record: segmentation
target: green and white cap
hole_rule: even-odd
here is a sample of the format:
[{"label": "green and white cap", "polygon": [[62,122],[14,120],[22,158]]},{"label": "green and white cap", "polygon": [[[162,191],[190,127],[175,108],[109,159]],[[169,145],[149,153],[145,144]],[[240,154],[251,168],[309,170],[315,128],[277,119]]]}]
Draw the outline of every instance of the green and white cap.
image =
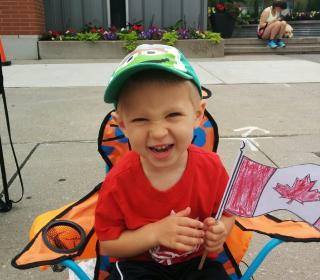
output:
[{"label": "green and white cap", "polygon": [[143,70],[156,69],[166,71],[191,81],[195,84],[199,92],[200,98],[202,95],[200,82],[194,70],[186,58],[179,50],[174,47],[165,45],[156,44],[150,45],[144,44],[139,46],[132,52],[125,57],[114,72],[108,83],[108,85],[105,91],[104,100],[107,103],[111,103],[118,104],[119,92],[124,82],[134,74]]}]

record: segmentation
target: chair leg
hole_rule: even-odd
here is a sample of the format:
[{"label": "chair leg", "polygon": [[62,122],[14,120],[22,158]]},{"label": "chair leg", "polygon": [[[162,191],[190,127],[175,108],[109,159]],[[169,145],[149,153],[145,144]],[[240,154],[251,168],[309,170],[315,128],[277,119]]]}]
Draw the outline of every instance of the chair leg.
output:
[{"label": "chair leg", "polygon": [[284,241],[274,238],[273,238],[261,249],[259,253],[248,268],[244,274],[241,278],[241,280],[249,280],[255,272],[260,265],[264,260],[265,258],[272,250],[273,249],[282,243]]},{"label": "chair leg", "polygon": [[62,264],[73,271],[80,280],[90,280],[90,279],[87,275],[77,263],[72,260],[66,260],[62,261]]}]

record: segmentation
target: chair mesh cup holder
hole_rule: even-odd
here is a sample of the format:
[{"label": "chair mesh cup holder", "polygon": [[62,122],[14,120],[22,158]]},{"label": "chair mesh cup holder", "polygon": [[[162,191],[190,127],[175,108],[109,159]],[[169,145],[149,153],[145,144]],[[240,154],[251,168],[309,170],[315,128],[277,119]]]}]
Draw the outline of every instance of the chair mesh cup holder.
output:
[{"label": "chair mesh cup holder", "polygon": [[79,250],[83,245],[86,239],[86,234],[81,226],[73,222],[65,220],[54,220],[47,225],[42,231],[42,237],[44,242],[49,249],[57,253],[62,253],[66,254],[73,253]]}]

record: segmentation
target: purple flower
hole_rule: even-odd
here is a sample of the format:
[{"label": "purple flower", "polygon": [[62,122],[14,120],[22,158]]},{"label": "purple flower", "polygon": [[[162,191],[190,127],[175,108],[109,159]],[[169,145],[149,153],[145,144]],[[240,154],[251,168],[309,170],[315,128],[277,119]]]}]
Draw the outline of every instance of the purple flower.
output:
[{"label": "purple flower", "polygon": [[157,40],[161,39],[163,32],[160,28],[154,27],[149,28],[146,32],[148,33],[148,35],[149,38],[147,39],[152,39]]},{"label": "purple flower", "polygon": [[181,39],[190,39],[190,34],[188,29],[183,29],[181,28],[177,30],[178,38]]},{"label": "purple flower", "polygon": [[115,32],[109,31],[105,31],[103,34],[104,39],[107,40],[117,40],[117,34]]},{"label": "purple flower", "polygon": [[144,40],[148,40],[152,38],[152,34],[149,30],[147,31],[143,31],[139,33],[139,39]]}]

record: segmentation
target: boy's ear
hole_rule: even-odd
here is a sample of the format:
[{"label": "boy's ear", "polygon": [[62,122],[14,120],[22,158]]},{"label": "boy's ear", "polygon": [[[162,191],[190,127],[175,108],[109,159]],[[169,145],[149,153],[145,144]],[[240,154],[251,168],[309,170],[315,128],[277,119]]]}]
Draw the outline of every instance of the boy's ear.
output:
[{"label": "boy's ear", "polygon": [[204,113],[206,106],[206,101],[202,100],[199,103],[198,107],[196,111],[196,116],[195,127],[198,127],[199,126],[204,115]]},{"label": "boy's ear", "polygon": [[124,134],[126,136],[127,136],[126,134],[126,130],[124,122],[120,115],[117,111],[115,111],[111,113],[111,115],[113,119],[117,124],[121,130]]}]

